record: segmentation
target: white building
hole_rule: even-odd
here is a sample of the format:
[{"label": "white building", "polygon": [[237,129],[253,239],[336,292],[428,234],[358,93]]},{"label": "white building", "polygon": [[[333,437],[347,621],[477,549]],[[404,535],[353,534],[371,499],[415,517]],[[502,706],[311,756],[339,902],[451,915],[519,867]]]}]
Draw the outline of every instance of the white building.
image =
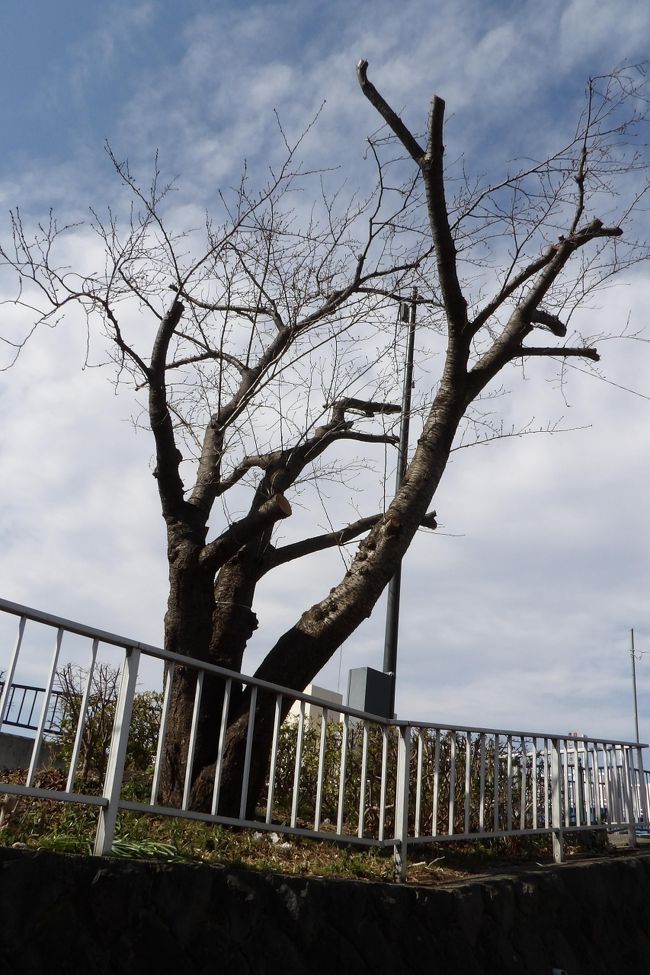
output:
[{"label": "white building", "polygon": [[[343,695],[310,683],[303,692],[325,701],[334,705],[339,705],[343,703]],[[305,721],[313,726],[319,726],[322,720],[323,708],[310,702],[305,702]],[[300,715],[300,701],[295,701],[286,720],[297,721]],[[342,719],[339,710],[328,709],[328,722],[338,722]]]}]

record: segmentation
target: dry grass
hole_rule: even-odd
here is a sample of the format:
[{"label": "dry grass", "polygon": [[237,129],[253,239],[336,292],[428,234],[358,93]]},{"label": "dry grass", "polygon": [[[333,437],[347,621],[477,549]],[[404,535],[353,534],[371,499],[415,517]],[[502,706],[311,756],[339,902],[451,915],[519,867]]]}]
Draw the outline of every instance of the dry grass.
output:
[{"label": "dry grass", "polygon": [[[155,817],[125,812],[120,814],[113,855],[126,857],[163,859],[168,862],[212,863],[288,874],[387,882],[394,880],[392,850],[366,849],[288,836],[282,833],[241,831],[172,817]],[[522,838],[518,840],[439,844],[413,848],[407,874],[408,882],[421,885],[440,885],[462,882],[481,875],[500,873],[551,862],[550,840]],[[91,853],[96,824],[97,809],[74,804],[0,795],[0,845],[82,854]],[[608,853],[605,836],[597,840],[589,833],[589,842],[581,841],[569,846],[568,854],[575,857]],[[65,784],[63,774],[55,770],[46,770],[40,773],[37,784],[44,788],[61,790]],[[24,781],[24,770],[7,775],[7,780]],[[84,786],[85,792],[97,791],[92,782]]]}]

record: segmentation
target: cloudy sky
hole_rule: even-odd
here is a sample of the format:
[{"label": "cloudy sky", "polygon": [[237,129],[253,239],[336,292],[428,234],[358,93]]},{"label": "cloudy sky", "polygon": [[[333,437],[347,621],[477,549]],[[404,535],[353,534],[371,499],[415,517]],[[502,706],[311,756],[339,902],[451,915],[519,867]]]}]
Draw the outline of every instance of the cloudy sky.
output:
[{"label": "cloudy sky", "polygon": [[[89,207],[112,203],[118,188],[103,143],[145,171],[157,149],[164,172],[179,176],[179,200],[188,207],[206,207],[217,189],[233,185],[246,158],[252,178],[263,173],[279,151],[275,109],[289,133],[299,133],[325,102],[305,152],[319,167],[338,167],[350,186],[364,185],[364,136],[377,128],[377,118],[358,90],[354,65],[367,57],[372,78],[415,131],[422,131],[433,91],[447,100],[449,146],[479,173],[502,173],[513,158],[550,151],[570,136],[588,77],[646,57],[650,12],[646,1],[550,0],[544,6],[524,0],[480,0],[347,3],[229,3],[204,0],[90,3],[79,0],[5,0],[0,11],[0,121],[5,138],[0,161],[0,234],[6,239],[9,209],[19,205],[28,219],[45,218],[52,207],[64,222],[86,219]],[[399,716],[472,725],[633,737],[629,632],[634,626],[639,649],[650,651],[650,521],[647,486],[650,433],[650,344],[628,338],[600,343],[602,375],[571,368],[561,389],[552,366],[532,359],[523,378],[515,369],[503,381],[508,394],[497,401],[507,428],[556,424],[575,432],[504,440],[455,453],[435,499],[441,529],[419,535],[404,564],[397,703]],[[54,329],[37,332],[12,370],[0,374],[0,596],[157,644],[161,639],[166,577],[163,525],[158,512],[148,435],[130,422],[135,408],[129,391],[114,388],[111,370],[85,368],[85,335],[74,315]],[[253,669],[266,647],[336,580],[343,563],[336,551],[260,588],[260,626],[246,669]],[[644,333],[650,340],[648,266],[640,266],[590,301],[581,324],[588,334]],[[328,666],[318,683],[345,691],[349,667],[382,665],[384,612],[383,604]],[[642,740],[650,739],[650,654],[638,663]],[[94,258],[82,226],[69,241],[69,264],[83,266]],[[13,334],[25,323],[4,303],[0,333]],[[0,277],[3,299],[12,296],[7,275]]]}]

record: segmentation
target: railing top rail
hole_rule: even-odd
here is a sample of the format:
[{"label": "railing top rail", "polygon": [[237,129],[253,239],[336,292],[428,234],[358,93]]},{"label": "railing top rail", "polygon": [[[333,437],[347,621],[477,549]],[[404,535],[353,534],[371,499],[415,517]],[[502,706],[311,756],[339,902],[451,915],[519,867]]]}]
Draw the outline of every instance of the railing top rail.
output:
[{"label": "railing top rail", "polygon": [[196,667],[216,676],[234,679],[246,685],[250,684],[264,690],[309,703],[332,712],[342,713],[360,720],[368,720],[380,725],[478,734],[497,735],[504,737],[569,740],[576,743],[586,742],[647,749],[647,744],[590,735],[579,736],[566,734],[517,729],[498,729],[401,719],[390,719],[356,709],[290,688],[272,683],[256,677],[227,669],[196,658],[186,656],[60,617],[0,598],[0,611],[41,623],[125,649],[138,649],[146,655],[185,666]]},{"label": "railing top rail", "polygon": [[160,649],[116,634],[60,617],[0,598],[0,610],[4,612],[57,628],[61,628],[79,635],[99,640],[100,642],[125,648],[133,647],[154,655],[165,655]]},{"label": "railing top rail", "polygon": [[488,728],[463,725],[455,725],[444,723],[433,723],[424,721],[399,719],[390,723],[402,726],[410,726],[417,729],[428,730],[441,730],[475,734],[498,735],[502,737],[533,739],[553,739],[570,742],[603,744],[639,748],[647,748],[649,744],[635,741],[611,739],[605,736],[595,735],[577,735],[569,733],[546,732],[517,729],[518,730]]},{"label": "railing top rail", "polygon": [[345,713],[352,717],[384,724],[398,724],[409,725],[408,721],[397,722],[334,702],[316,697],[312,695],[239,672],[230,670],[200,659],[179,654],[158,647],[79,623],[0,598],[0,611],[65,630],[125,649],[138,649],[146,655],[185,666],[196,667],[216,676],[234,679],[244,684],[253,684],[261,689],[277,694],[290,695],[297,700],[302,700],[332,711]]}]

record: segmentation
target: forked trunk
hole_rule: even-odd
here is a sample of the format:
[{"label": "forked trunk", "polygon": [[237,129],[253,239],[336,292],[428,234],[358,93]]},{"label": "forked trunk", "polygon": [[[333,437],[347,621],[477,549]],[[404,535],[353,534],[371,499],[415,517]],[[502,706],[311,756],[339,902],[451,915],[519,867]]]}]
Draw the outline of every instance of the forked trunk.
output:
[{"label": "forked trunk", "polygon": [[[345,576],[324,600],[308,609],[269,651],[255,676],[278,685],[302,691],[341,645],[371,613],[423,519],[445,467],[457,425],[466,405],[463,395],[451,395],[444,386],[440,390],[401,489],[383,519],[360,544],[355,560]],[[255,705],[251,757],[244,783],[244,768],[251,708],[251,688],[242,691],[233,683],[219,777],[218,814],[232,818],[253,817],[264,787],[273,732],[276,695],[259,691]],[[248,631],[233,602],[224,610],[214,603],[215,595],[201,579],[204,589],[201,605],[202,619],[188,618],[188,611],[174,614],[174,621],[188,620],[188,631],[196,633],[194,646],[189,646],[181,630],[185,652],[239,671],[244,646],[251,633],[252,613],[247,609]],[[223,699],[223,681],[205,678],[194,757],[190,806],[194,810],[211,811]],[[173,698],[172,723],[169,728],[167,798],[177,804],[181,801],[196,688],[196,677],[182,669]],[[247,575],[239,555],[227,568],[241,582]],[[294,699],[289,695],[282,698],[282,717],[286,716]],[[194,588],[185,581],[180,588],[197,600]],[[226,574],[221,579],[221,593],[225,592]],[[241,608],[246,610],[243,588]]]}]

